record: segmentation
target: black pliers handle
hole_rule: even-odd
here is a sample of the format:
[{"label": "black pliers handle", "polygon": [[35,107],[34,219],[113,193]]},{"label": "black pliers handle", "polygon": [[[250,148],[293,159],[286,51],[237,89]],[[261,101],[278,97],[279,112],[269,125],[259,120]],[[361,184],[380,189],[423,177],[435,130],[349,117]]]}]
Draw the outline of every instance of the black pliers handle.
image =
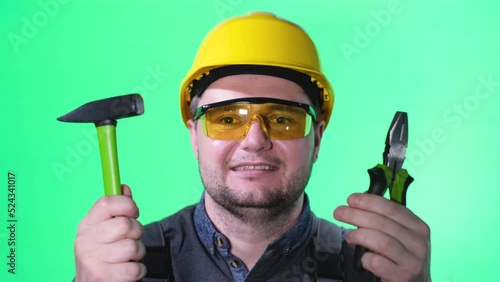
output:
[{"label": "black pliers handle", "polygon": [[[383,196],[388,188],[390,191],[390,199],[403,205],[406,205],[406,192],[413,179],[402,166],[405,159],[405,155],[408,141],[408,122],[407,113],[403,112],[396,112],[388,132],[386,140],[386,146],[383,155],[384,164],[379,164],[368,170],[370,178],[370,185],[367,193]],[[354,254],[354,259],[353,264],[354,268],[360,271],[364,270],[362,266],[361,259],[362,255],[368,250],[364,247],[360,246],[356,246]]]}]

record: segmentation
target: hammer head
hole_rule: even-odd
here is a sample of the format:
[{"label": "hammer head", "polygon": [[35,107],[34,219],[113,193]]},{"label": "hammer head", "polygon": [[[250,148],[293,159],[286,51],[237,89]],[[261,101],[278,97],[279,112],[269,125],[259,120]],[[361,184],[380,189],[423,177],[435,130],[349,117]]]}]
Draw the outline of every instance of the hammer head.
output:
[{"label": "hammer head", "polygon": [[118,96],[94,101],[87,103],[72,111],[56,119],[59,121],[68,122],[92,122],[96,124],[107,121],[113,121],[117,119],[140,115],[144,113],[144,105],[142,97],[138,94],[127,94],[129,95]]}]

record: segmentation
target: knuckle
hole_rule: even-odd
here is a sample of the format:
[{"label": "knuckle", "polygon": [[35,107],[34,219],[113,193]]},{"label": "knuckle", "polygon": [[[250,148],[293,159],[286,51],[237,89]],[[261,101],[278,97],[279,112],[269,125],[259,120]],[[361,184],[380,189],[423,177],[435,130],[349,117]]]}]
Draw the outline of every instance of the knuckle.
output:
[{"label": "knuckle", "polygon": [[383,263],[381,259],[376,255],[368,256],[365,254],[366,259],[363,263],[367,265],[367,268],[374,271],[375,273],[378,270],[382,269],[383,265]]},{"label": "knuckle", "polygon": [[85,241],[83,237],[85,236],[77,236],[74,243],[75,248],[78,248],[79,249],[85,245]]},{"label": "knuckle", "polygon": [[377,215],[375,215],[369,220],[374,227],[378,230],[382,232],[389,230],[391,226],[391,222],[390,222],[385,218],[381,216]]},{"label": "knuckle", "polygon": [[421,277],[425,267],[425,260],[418,259],[414,259],[409,261],[407,266],[406,267],[401,269],[402,274],[401,277],[404,278],[402,281],[421,281],[417,278]]},{"label": "knuckle", "polygon": [[116,217],[115,220],[115,228],[117,232],[118,233],[122,235],[126,234],[132,229],[133,225],[130,219],[127,217],[121,216],[123,217]]},{"label": "knuckle", "polygon": [[77,227],[77,235],[79,235],[85,232],[85,231],[87,227],[86,220],[87,222],[87,217],[86,217],[81,221],[80,222]]},{"label": "knuckle", "polygon": [[77,255],[83,253],[88,247],[90,243],[87,237],[85,236],[77,236],[75,240],[74,245],[75,254]]},{"label": "knuckle", "polygon": [[138,218],[139,214],[139,210],[137,205],[136,204],[132,199],[128,198],[127,197],[126,201],[125,205],[124,203],[125,213],[131,217],[136,218]]},{"label": "knuckle", "polygon": [[386,212],[389,217],[395,217],[399,215],[400,213],[400,208],[401,208],[400,204],[396,203],[392,201],[389,201],[386,207]]},{"label": "knuckle", "polygon": [[139,253],[140,249],[140,245],[139,247],[140,242],[138,240],[130,239],[125,239],[124,242],[124,247],[123,245],[125,252],[127,252],[129,254],[135,254]]},{"label": "knuckle", "polygon": [[135,281],[140,279],[144,277],[146,272],[146,268],[144,264],[140,263],[130,263],[124,269],[123,275],[124,277],[123,278],[129,281]]},{"label": "knuckle", "polygon": [[429,256],[430,248],[430,243],[425,241],[419,241],[416,246],[415,253],[416,257],[422,260],[424,260]]},{"label": "knuckle", "polygon": [[139,222],[137,220],[137,222],[139,225],[139,236],[142,237],[144,235],[145,229],[143,225]]},{"label": "knuckle", "polygon": [[414,253],[417,258],[422,259],[426,259],[430,254],[430,236],[420,233],[415,236],[414,244],[412,248]]},{"label": "knuckle", "polygon": [[430,236],[431,230],[429,225],[423,221],[421,221],[421,225],[419,227],[419,233],[423,236],[427,238],[431,237]]},{"label": "knuckle", "polygon": [[95,206],[99,208],[108,209],[109,207],[112,203],[112,201],[111,197],[107,196],[105,196],[100,198],[99,198],[96,203]]},{"label": "knuckle", "polygon": [[132,218],[129,218],[130,225],[129,229],[127,233],[127,237],[130,238],[135,239],[139,239],[143,236],[144,230],[144,228],[141,223],[136,220]]},{"label": "knuckle", "polygon": [[393,242],[391,238],[387,236],[381,236],[377,242],[377,248],[380,250],[386,250],[393,246]]},{"label": "knuckle", "polygon": [[137,241],[138,243],[138,255],[141,259],[145,256],[146,252],[146,249],[144,245],[141,241]]}]

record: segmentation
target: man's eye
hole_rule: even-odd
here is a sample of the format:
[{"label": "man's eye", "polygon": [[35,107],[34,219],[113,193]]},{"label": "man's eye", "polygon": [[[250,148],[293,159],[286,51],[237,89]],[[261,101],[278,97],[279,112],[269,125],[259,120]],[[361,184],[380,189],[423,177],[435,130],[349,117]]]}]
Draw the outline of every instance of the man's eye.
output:
[{"label": "man's eye", "polygon": [[233,124],[235,123],[235,119],[232,117],[223,117],[219,118],[219,123],[223,124],[227,124],[228,125]]},{"label": "man's eye", "polygon": [[290,123],[291,121],[292,120],[288,118],[283,116],[278,116],[274,118],[274,122],[281,124]]}]

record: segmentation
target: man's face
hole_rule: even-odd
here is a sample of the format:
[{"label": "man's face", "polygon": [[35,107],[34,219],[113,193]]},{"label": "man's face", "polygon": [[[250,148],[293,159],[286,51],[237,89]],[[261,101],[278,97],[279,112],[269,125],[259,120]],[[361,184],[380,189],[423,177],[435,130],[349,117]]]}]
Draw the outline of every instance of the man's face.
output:
[{"label": "man's face", "polygon": [[[216,203],[235,214],[243,215],[254,210],[274,214],[279,214],[290,207],[303,196],[303,192],[310,176],[313,163],[317,158],[324,123],[320,121],[317,127],[312,127],[311,132],[305,137],[297,139],[283,140],[271,140],[267,138],[258,120],[253,120],[245,137],[240,140],[212,140],[203,133],[201,124],[195,125],[201,121],[189,120],[189,124],[192,146],[199,163],[201,177],[207,193]],[[301,87],[295,83],[281,78],[262,75],[234,75],[219,79],[208,87],[199,100],[198,106],[237,98],[256,97],[263,97],[274,98],[302,103],[311,104],[310,100]]]}]

